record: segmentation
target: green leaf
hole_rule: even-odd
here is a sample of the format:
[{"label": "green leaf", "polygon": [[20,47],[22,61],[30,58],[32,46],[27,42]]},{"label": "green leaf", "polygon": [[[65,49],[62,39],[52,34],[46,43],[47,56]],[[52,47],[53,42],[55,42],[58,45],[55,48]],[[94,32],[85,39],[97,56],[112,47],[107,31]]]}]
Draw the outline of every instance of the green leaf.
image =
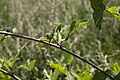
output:
[{"label": "green leaf", "polygon": [[57,69],[55,69],[51,77],[51,80],[57,80],[57,78],[59,74],[59,70]]},{"label": "green leaf", "polygon": [[50,41],[48,40],[52,38],[50,38],[50,33],[48,33],[46,34],[47,38],[43,37],[40,37],[40,40],[46,41]]},{"label": "green leaf", "polygon": [[59,31],[57,31],[57,41],[59,44],[63,41],[62,38],[62,37]]},{"label": "green leaf", "polygon": [[73,20],[70,25],[69,34],[70,35],[74,32],[76,31],[74,31],[77,26],[77,21],[75,20]]},{"label": "green leaf", "polygon": [[50,42],[57,43],[61,43],[63,41],[62,38],[61,33],[60,32],[63,26],[61,23],[56,23],[54,27],[52,32],[51,33],[47,33],[46,36],[49,41]]},{"label": "green leaf", "polygon": [[21,66],[17,66],[17,68],[27,69],[27,66],[25,65],[19,65]]},{"label": "green leaf", "polygon": [[46,34],[47,39],[48,37],[49,42],[51,42],[55,43],[60,44],[64,41],[68,40],[69,36],[75,32],[82,26],[88,23],[90,20],[86,20],[80,21],[74,20],[71,22],[72,23],[68,25],[60,23],[56,23],[52,32],[53,33]]},{"label": "green leaf", "polygon": [[65,74],[66,72],[67,74],[67,70],[64,68],[59,64],[57,64],[51,63],[51,67],[57,69],[61,72]]},{"label": "green leaf", "polygon": [[75,80],[73,76],[69,74],[69,75],[66,76],[68,77],[65,77],[65,80]]},{"label": "green leaf", "polygon": [[11,80],[12,77],[1,72],[0,73],[0,80]]},{"label": "green leaf", "polygon": [[12,67],[13,67],[14,63],[14,61],[10,62],[9,61],[9,66]]},{"label": "green leaf", "polygon": [[117,63],[110,63],[110,65],[114,71],[114,72],[118,73],[120,70],[120,65]]},{"label": "green leaf", "polygon": [[[83,71],[82,73],[82,77],[79,78],[79,80],[91,80],[92,79],[92,75],[87,71]],[[87,77],[86,78],[86,76],[87,76]]]},{"label": "green leaf", "polygon": [[107,9],[107,11],[111,12],[109,13],[117,14],[117,10],[116,6],[113,6]]},{"label": "green leaf", "polygon": [[75,32],[81,27],[91,21],[89,20],[85,20],[79,21],[73,20],[70,25],[65,25],[61,30],[62,38],[65,40],[67,40],[69,36]]},{"label": "green leaf", "polygon": [[92,79],[93,80],[105,80],[107,77],[104,73],[100,72],[96,72]]},{"label": "green leaf", "polygon": [[120,14],[119,12],[120,8],[119,10],[120,6],[116,7],[117,6],[113,6],[109,8],[108,7],[107,11],[112,14],[112,15],[120,20]]},{"label": "green leaf", "polygon": [[81,21],[80,21],[76,22],[78,21],[74,21],[71,23],[70,34],[70,35],[77,31],[78,29],[86,24],[87,24],[91,21],[89,20],[83,20]]},{"label": "green leaf", "polygon": [[18,49],[17,53],[11,61],[15,61],[19,60],[19,59],[21,55],[21,53],[22,51],[29,42],[30,41],[26,42],[20,49]]},{"label": "green leaf", "polygon": [[103,0],[90,0],[92,9],[93,9],[94,13],[93,14],[93,18],[96,25],[99,29],[101,29],[101,25],[103,17],[103,15],[105,8],[105,4],[104,6]]},{"label": "green leaf", "polygon": [[71,72],[71,73],[75,78],[79,79],[80,77],[80,75],[79,75],[74,71]]},{"label": "green leaf", "polygon": [[3,55],[1,59],[0,58],[0,62],[2,65],[3,69],[4,69],[11,72],[9,64],[9,60],[7,60]]},{"label": "green leaf", "polygon": [[31,71],[34,67],[36,60],[33,60],[29,62],[28,65],[28,70]]},{"label": "green leaf", "polygon": [[70,31],[70,25],[64,25],[61,30],[60,33],[62,37],[62,40],[65,41],[68,39]]},{"label": "green leaf", "polygon": [[[87,71],[83,71],[82,74],[83,75],[79,75],[74,71],[71,72],[74,77],[78,79],[76,80],[91,80],[92,79],[92,75]],[[86,76],[87,76],[87,77],[86,78]]]}]

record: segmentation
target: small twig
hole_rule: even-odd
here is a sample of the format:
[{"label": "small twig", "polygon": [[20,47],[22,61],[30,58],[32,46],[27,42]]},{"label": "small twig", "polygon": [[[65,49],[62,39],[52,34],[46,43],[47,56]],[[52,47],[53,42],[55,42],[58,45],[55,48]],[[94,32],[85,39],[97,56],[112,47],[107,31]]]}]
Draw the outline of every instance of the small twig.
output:
[{"label": "small twig", "polygon": [[1,72],[5,74],[10,76],[16,80],[22,80],[19,78],[15,75],[6,71],[2,69],[0,69],[0,73]]},{"label": "small twig", "polygon": [[13,36],[26,39],[34,41],[43,43],[54,47],[64,51],[68,53],[69,54],[70,54],[79,59],[90,65],[103,73],[108,76],[111,80],[115,80],[114,77],[109,74],[101,69],[102,68],[97,67],[96,65],[89,61],[80,56],[79,56],[68,50],[64,47],[62,45],[62,47],[58,45],[47,42],[39,39],[33,38],[35,37],[26,36],[18,34],[10,33],[11,32],[0,31],[0,34],[4,34]]}]

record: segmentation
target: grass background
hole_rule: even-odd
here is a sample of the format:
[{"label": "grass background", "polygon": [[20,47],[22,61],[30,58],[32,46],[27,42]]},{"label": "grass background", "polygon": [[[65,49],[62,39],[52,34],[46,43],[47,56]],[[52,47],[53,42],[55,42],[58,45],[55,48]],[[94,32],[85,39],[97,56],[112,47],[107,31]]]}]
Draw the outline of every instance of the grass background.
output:
[{"label": "grass background", "polygon": [[[6,26],[6,25],[10,25],[12,27],[17,27],[18,33],[34,37],[39,38],[46,35],[46,33],[50,32],[56,22],[64,23],[65,24],[69,24],[72,20],[76,20],[91,19],[93,10],[91,8],[89,0],[1,0],[0,3],[0,28],[2,28]],[[102,30],[100,33],[98,30],[95,26],[93,21],[89,23],[90,24],[84,26],[75,33],[68,41],[68,43],[70,43],[71,50],[77,54],[82,56],[88,60],[92,61],[93,62],[104,69],[112,69],[110,65],[113,63],[117,63],[120,64],[119,60],[120,58],[120,35],[119,37],[120,31],[120,25],[119,21],[107,12],[105,12],[102,24]],[[4,42],[0,44],[0,57],[5,56],[3,57],[9,58],[17,53],[23,45],[25,45],[28,41],[28,43],[25,47],[21,52],[19,58],[20,56],[20,60],[18,60],[15,64],[13,68],[13,71],[23,79],[31,80],[35,80],[36,76],[37,77],[41,79],[44,78],[43,70],[45,69],[49,72],[51,69],[49,66],[48,61],[53,61],[53,62],[62,64],[64,61],[64,56],[60,51],[49,46],[43,45],[43,47],[41,47],[39,43],[34,42],[18,38],[10,38],[8,37]],[[36,60],[36,64],[34,69],[30,72],[27,71],[22,69],[17,69],[16,66],[23,64],[25,64],[28,59],[34,60],[35,59]],[[70,70],[75,70],[77,65],[79,67],[80,72],[86,70],[86,65],[85,63],[74,58],[71,65],[70,66]],[[120,4],[120,0],[110,0],[107,6],[107,7],[114,6],[119,6]],[[91,70],[94,68],[90,68]]]}]

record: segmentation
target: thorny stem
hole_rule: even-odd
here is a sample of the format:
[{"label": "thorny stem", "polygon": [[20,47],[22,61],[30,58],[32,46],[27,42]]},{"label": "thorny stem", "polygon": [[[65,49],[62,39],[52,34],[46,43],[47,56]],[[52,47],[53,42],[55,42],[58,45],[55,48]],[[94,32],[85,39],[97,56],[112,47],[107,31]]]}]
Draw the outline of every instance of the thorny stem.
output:
[{"label": "thorny stem", "polygon": [[100,68],[96,66],[96,65],[89,61],[80,56],[79,56],[72,52],[68,50],[64,47],[62,45],[62,47],[58,45],[47,42],[39,39],[37,39],[33,37],[23,35],[11,33],[10,32],[0,31],[0,34],[4,34],[13,36],[26,39],[34,41],[43,43],[53,47],[57,48],[66,52],[69,54],[70,54],[79,59],[90,65],[103,73],[108,76],[111,80],[115,80],[115,78],[106,72],[104,71]]}]

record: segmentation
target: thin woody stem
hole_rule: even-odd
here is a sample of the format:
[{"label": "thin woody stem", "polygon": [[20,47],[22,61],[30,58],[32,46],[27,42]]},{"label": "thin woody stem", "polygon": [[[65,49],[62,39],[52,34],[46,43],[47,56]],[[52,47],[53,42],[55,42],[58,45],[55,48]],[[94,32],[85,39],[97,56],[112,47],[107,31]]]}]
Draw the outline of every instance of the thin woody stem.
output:
[{"label": "thin woody stem", "polygon": [[12,73],[10,73],[2,69],[0,69],[0,73],[1,72],[5,74],[10,76],[16,80],[21,80],[21,79],[17,77],[17,76]]},{"label": "thin woody stem", "polygon": [[89,61],[80,56],[79,56],[72,52],[68,50],[64,47],[62,45],[62,47],[59,45],[53,44],[39,39],[37,39],[33,37],[23,35],[11,33],[10,32],[0,31],[0,34],[4,34],[13,36],[26,39],[34,41],[43,43],[53,47],[57,48],[66,52],[69,54],[70,54],[79,59],[90,65],[103,73],[108,76],[111,80],[115,80],[115,78],[106,72],[104,71],[100,68],[96,66],[96,65]]}]

